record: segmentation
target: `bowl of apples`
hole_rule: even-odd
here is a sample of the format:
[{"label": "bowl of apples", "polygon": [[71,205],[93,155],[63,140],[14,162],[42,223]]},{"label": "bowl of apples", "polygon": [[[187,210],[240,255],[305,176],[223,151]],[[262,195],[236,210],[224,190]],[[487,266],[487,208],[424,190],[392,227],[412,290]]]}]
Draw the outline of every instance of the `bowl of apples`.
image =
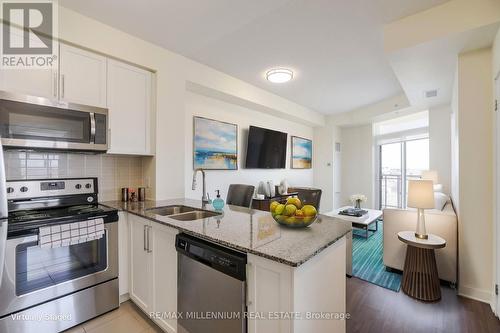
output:
[{"label": "bowl of apples", "polygon": [[288,227],[295,228],[303,228],[308,226],[315,222],[317,218],[317,211],[315,207],[311,205],[303,205],[299,198],[295,197],[291,197],[287,199],[285,205],[277,201],[273,201],[270,205],[270,211],[275,221],[280,224]]}]

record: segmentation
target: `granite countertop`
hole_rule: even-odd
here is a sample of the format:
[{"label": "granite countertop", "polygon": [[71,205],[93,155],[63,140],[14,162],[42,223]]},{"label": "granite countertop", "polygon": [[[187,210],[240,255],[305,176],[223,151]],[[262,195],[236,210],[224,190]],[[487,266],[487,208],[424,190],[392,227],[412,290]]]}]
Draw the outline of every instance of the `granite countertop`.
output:
[{"label": "granite countertop", "polygon": [[[288,265],[295,267],[299,266],[346,235],[351,229],[351,224],[339,219],[319,214],[317,221],[308,227],[300,229],[293,229],[277,224],[269,213],[262,211],[244,208],[236,206],[225,205],[222,215],[193,221],[179,221],[165,216],[157,215],[147,210],[151,208],[173,205],[183,205],[202,209],[201,201],[186,199],[174,199],[159,201],[131,202],[112,201],[100,203],[106,206],[130,213],[177,229],[182,232],[232,248],[243,252],[250,253]],[[206,210],[213,210],[212,205],[206,205]]]}]

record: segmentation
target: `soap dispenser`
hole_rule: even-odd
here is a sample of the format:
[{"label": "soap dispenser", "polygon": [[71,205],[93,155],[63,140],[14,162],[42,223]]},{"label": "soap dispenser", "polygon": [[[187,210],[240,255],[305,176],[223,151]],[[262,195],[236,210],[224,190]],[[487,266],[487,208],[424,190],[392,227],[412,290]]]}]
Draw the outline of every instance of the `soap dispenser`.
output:
[{"label": "soap dispenser", "polygon": [[224,206],[224,201],[221,197],[220,194],[220,190],[216,190],[215,192],[217,193],[216,197],[213,201],[212,204],[215,210],[222,210]]}]

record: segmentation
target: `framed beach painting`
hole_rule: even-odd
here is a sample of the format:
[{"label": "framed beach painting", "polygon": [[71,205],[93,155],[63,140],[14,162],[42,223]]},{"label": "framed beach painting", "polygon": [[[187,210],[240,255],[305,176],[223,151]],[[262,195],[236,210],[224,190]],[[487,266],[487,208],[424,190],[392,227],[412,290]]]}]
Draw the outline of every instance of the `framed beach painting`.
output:
[{"label": "framed beach painting", "polygon": [[294,169],[308,169],[312,168],[312,141],[304,138],[293,136],[291,138],[291,143],[292,147],[291,151],[292,155],[291,167]]},{"label": "framed beach painting", "polygon": [[237,136],[239,127],[235,124],[228,123],[201,117],[194,117],[193,157],[193,163],[194,169],[200,168],[208,170],[238,170],[238,143]]}]

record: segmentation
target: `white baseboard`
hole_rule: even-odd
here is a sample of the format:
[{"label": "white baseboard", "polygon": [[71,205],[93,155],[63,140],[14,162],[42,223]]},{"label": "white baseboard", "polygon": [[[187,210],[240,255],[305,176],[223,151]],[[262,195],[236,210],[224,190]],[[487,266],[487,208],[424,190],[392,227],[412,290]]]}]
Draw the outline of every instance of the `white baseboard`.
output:
[{"label": "white baseboard", "polygon": [[479,289],[471,287],[460,285],[459,286],[458,295],[475,300],[486,303],[492,306],[492,302],[493,298],[492,296],[492,292],[488,290]]},{"label": "white baseboard", "polygon": [[125,293],[127,294],[123,294],[119,296],[119,302],[120,304],[129,300],[130,298],[129,293]]}]

